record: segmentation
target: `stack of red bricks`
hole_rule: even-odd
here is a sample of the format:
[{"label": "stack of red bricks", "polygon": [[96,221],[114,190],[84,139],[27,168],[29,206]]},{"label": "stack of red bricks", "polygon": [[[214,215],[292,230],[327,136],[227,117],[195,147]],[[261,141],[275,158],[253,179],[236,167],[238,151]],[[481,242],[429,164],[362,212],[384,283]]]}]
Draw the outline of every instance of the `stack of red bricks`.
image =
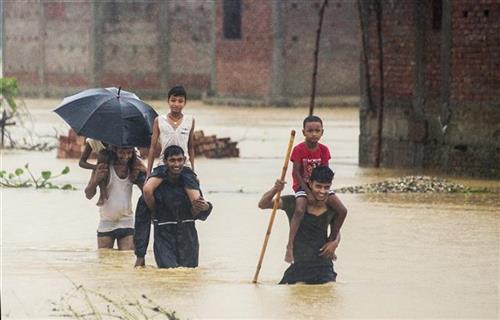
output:
[{"label": "stack of red bricks", "polygon": [[[203,131],[194,131],[193,142],[195,152],[195,156],[204,156],[208,158],[216,158],[239,157],[239,150],[237,146],[237,142],[231,142],[229,138],[217,138],[215,135],[205,136]],[[59,146],[57,154],[57,158],[80,158],[85,146],[85,138],[76,134],[71,128],[67,136],[59,136]],[[141,148],[140,151],[142,157],[147,157],[148,148]],[[155,154],[157,157],[160,152],[158,145]]]},{"label": "stack of red bricks", "polygon": [[231,142],[229,138],[217,138],[215,135],[205,136],[203,131],[194,131],[193,142],[196,157],[197,156],[204,156],[208,158],[218,158],[239,157],[239,150],[237,146],[237,142]]},{"label": "stack of red bricks", "polygon": [[70,129],[67,136],[62,136],[64,135],[59,136],[59,145],[57,153],[57,158],[64,158],[62,159],[71,158],[80,158],[83,152],[85,144],[85,138],[81,136],[78,136],[74,130]]}]

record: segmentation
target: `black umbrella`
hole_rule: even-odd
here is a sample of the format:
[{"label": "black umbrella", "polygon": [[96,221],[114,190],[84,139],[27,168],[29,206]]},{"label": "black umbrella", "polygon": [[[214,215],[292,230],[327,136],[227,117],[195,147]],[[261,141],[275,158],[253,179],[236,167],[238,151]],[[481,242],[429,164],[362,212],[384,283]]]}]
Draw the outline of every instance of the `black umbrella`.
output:
[{"label": "black umbrella", "polygon": [[77,134],[102,141],[117,146],[128,146],[149,147],[153,124],[154,119],[157,115],[153,108],[138,98],[135,94],[115,88],[99,88],[95,89],[89,89],[63,99],[62,103],[54,111],[66,121]]}]

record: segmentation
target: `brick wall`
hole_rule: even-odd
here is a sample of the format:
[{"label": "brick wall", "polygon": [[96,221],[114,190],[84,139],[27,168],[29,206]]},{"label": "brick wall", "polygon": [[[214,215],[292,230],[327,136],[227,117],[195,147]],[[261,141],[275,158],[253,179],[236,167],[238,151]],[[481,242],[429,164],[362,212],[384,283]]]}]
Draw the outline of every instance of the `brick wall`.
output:
[{"label": "brick wall", "polygon": [[91,52],[90,27],[92,16],[90,3],[75,3],[70,5],[66,3],[55,3],[47,2],[42,4],[44,11],[45,19],[44,58],[46,92],[56,92],[58,88],[63,87],[74,92],[88,88],[91,84],[91,68],[90,64],[91,58]]},{"label": "brick wall", "polygon": [[[322,29],[318,62],[317,95],[359,95],[359,61],[360,41],[358,13],[355,1],[343,0],[345,1],[330,1],[325,11]],[[319,16],[319,11],[322,1],[318,0],[309,1],[289,0],[284,3],[284,78],[283,95],[291,97],[300,97],[309,96],[311,91],[311,82],[313,66],[313,56]]]},{"label": "brick wall", "polygon": [[[219,97],[235,97],[261,100],[290,102],[296,98],[308,98],[310,94],[316,34],[319,18],[319,12],[322,1],[318,0],[305,1],[295,0],[277,1],[273,0],[263,1],[242,0],[242,39],[225,39],[223,33],[223,0],[217,0],[216,11],[216,92]],[[316,91],[318,96],[347,95],[359,95],[359,23],[356,2],[345,0],[331,2],[325,11],[321,40]]]},{"label": "brick wall", "polygon": [[453,32],[451,56],[451,100],[458,102],[499,102],[500,96],[500,2],[491,0],[480,1],[466,0],[453,2],[452,11],[452,28]]},{"label": "brick wall", "polygon": [[273,44],[272,31],[272,1],[262,1],[242,0],[241,39],[225,39],[223,32],[223,0],[218,0],[216,4],[216,17],[215,21],[216,37],[216,90],[218,95],[224,96],[268,98],[271,93],[271,81]]},{"label": "brick wall", "polygon": [[120,86],[144,96],[165,96],[169,86],[176,84],[184,84],[193,96],[199,95],[210,87],[212,47],[213,4],[209,2],[190,2],[178,0],[165,2],[126,2],[114,1],[98,2],[86,0],[82,1],[4,1],[5,36],[4,53],[4,75],[19,79],[21,93],[27,95],[50,95],[55,96],[68,95],[90,87]]},{"label": "brick wall", "polygon": [[4,2],[5,30],[5,65],[4,70],[5,76],[17,78],[22,87],[23,93],[44,95],[63,86],[67,92],[81,89],[89,86],[90,38],[90,5],[86,3],[76,3],[70,4],[32,1],[28,2],[10,2]]},{"label": "brick wall", "polygon": [[[443,15],[436,21],[436,1],[422,3],[421,8],[411,1],[383,2],[382,28],[384,68],[384,106],[381,157],[381,166],[418,168],[437,170],[444,173],[488,177],[500,177],[500,59],[496,55],[500,50],[500,2],[487,0],[479,2],[470,0],[450,1],[443,0]],[[374,164],[377,136],[377,117],[380,83],[378,71],[379,58],[375,6],[375,1],[368,1],[367,14],[368,55],[369,59],[368,73],[373,104],[370,108],[367,87],[362,88],[364,97],[362,106],[359,159],[361,165],[370,166]]]},{"label": "brick wall", "polygon": [[102,77],[101,84],[105,87],[112,86],[116,87],[121,86],[127,90],[139,92],[146,92],[160,89],[159,64],[160,53],[158,44],[159,38],[158,22],[160,9],[158,3],[131,3],[105,2],[102,7],[103,15],[102,46],[103,50],[102,63]]},{"label": "brick wall", "polygon": [[214,13],[213,9],[214,5],[211,1],[195,1],[175,0],[168,2],[168,14],[170,35],[169,66],[170,66],[169,87],[178,84],[182,84],[188,88],[190,95],[195,91],[206,91],[210,86],[213,43],[212,36]]}]

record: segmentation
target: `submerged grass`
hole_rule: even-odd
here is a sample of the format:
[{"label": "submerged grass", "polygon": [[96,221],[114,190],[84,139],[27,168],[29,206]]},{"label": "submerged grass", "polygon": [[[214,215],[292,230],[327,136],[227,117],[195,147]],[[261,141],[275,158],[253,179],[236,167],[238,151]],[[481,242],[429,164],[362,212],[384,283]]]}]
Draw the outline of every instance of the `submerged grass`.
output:
[{"label": "submerged grass", "polygon": [[134,301],[118,301],[100,292],[86,288],[82,285],[78,285],[73,283],[74,289],[70,294],[60,299],[59,303],[52,302],[53,308],[52,307],[53,316],[60,317],[80,319],[108,319],[110,318],[131,320],[142,319],[146,320],[159,317],[170,320],[179,320],[174,311],[169,311],[165,309],[144,294],[141,296],[141,300],[137,299]]}]

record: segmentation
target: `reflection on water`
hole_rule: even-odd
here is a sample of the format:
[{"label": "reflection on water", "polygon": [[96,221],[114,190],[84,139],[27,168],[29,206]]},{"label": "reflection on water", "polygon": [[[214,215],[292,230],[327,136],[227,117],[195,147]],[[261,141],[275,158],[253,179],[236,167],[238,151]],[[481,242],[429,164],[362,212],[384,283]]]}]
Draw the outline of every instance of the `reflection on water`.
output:
[{"label": "reflection on water", "polygon": [[[134,269],[134,253],[111,250],[96,250],[97,206],[82,195],[89,172],[78,168],[76,160],[55,160],[55,153],[31,153],[11,151],[2,154],[2,167],[9,171],[21,163],[30,162],[34,170],[48,169],[57,170],[68,164],[72,170],[60,183],[73,183],[79,191],[2,190],[2,316],[17,318],[54,316],[51,303],[74,292],[74,283],[119,301],[135,301],[146,295],[168,310],[176,310],[180,318],[306,318],[321,319],[344,318],[498,318],[500,241],[499,214],[500,201],[497,194],[339,194],[349,210],[335,267],[338,274],[338,283],[315,286],[276,286],[287,266],[283,259],[288,231],[287,219],[281,212],[277,215],[258,284],[251,284],[270,211],[261,211],[256,206],[260,193],[269,187],[281,170],[282,158],[291,126],[301,126],[302,110],[277,110],[213,107],[220,112],[215,115],[212,108],[194,104],[191,111],[197,115],[197,124],[208,134],[226,135],[239,140],[242,158],[217,160],[199,159],[197,165],[201,181],[215,210],[207,222],[197,224],[200,237],[200,267],[195,269],[158,270],[155,266],[151,244],[148,252],[145,269]],[[333,163],[336,167],[336,186],[355,185],[374,182],[407,173],[401,171],[360,169],[356,164],[357,155],[358,117],[355,109],[318,109],[326,128],[325,143],[334,146]],[[462,180],[463,185],[499,187],[499,181]],[[43,109],[36,112],[42,119],[40,126],[51,127],[51,116]],[[85,302],[73,299],[76,307],[84,308]],[[107,304],[91,297],[96,304]]]}]

